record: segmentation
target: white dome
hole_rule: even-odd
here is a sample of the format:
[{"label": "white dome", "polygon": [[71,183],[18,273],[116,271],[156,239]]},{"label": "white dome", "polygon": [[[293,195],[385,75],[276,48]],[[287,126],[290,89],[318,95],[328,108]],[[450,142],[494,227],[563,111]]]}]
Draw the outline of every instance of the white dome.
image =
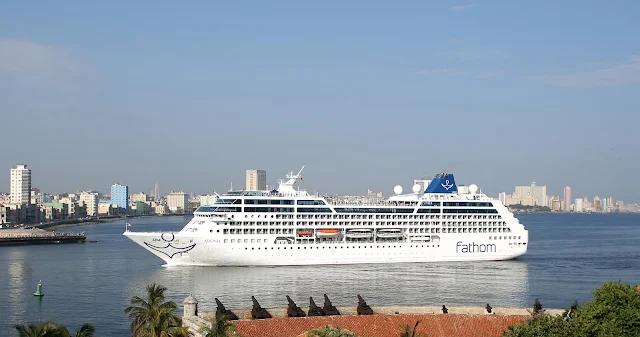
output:
[{"label": "white dome", "polygon": [[402,186],[398,185],[397,184],[394,188],[394,193],[398,195],[402,193],[403,189]]},{"label": "white dome", "polygon": [[474,184],[471,184],[469,187],[469,192],[472,194],[474,194],[478,192],[478,186]]},{"label": "white dome", "polygon": [[418,194],[419,193],[421,192],[422,188],[420,184],[415,184],[412,189],[414,193]]}]

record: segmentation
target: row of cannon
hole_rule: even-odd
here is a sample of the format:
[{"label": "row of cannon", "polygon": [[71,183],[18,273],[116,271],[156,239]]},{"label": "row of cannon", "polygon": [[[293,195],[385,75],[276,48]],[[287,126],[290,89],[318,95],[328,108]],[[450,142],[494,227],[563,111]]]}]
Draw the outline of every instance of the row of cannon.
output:
[{"label": "row of cannon", "polygon": [[[317,306],[312,297],[309,298],[310,302],[309,309],[306,313],[287,295],[286,297],[288,302],[287,315],[288,317],[327,316],[340,315],[339,311],[332,303],[326,294],[324,294],[324,305],[321,307]],[[271,314],[266,309],[261,307],[259,303],[254,296],[251,296],[253,303],[251,313],[253,319],[263,319],[272,318]],[[226,309],[222,303],[216,297],[215,299],[217,307],[216,310],[216,318],[224,317],[229,320],[237,320],[238,316],[230,310]],[[357,313],[359,315],[373,315],[373,310],[359,294],[357,296],[358,300]]]},{"label": "row of cannon", "polygon": [[[288,302],[287,317],[298,317],[329,316],[340,315],[339,311],[332,303],[326,294],[324,294],[324,303],[322,307],[317,306],[312,297],[309,297],[309,310],[305,313],[287,294],[286,298]],[[251,296],[253,304],[251,311],[251,315],[253,319],[263,319],[272,318],[271,314],[264,308],[262,308],[254,296]],[[220,300],[215,297],[216,305],[216,318],[224,317],[229,320],[238,320],[238,316],[230,310],[226,309]],[[357,297],[358,301],[357,312],[358,315],[373,315],[374,313],[372,309],[358,293]],[[533,308],[533,313],[537,313],[542,310],[542,306],[538,299],[536,299]],[[571,306],[570,315],[578,308],[577,300]],[[493,313],[493,308],[487,303],[485,310],[489,314]],[[448,309],[444,304],[442,307],[442,313],[447,315]]]}]

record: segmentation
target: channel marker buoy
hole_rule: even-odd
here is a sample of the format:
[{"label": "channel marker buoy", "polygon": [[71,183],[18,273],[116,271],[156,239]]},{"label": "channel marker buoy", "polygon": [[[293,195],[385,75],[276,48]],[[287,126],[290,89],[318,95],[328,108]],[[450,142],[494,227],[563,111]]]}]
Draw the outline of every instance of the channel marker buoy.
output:
[{"label": "channel marker buoy", "polygon": [[41,279],[37,286],[36,293],[35,291],[34,296],[44,296],[44,294],[42,292],[42,288]]}]

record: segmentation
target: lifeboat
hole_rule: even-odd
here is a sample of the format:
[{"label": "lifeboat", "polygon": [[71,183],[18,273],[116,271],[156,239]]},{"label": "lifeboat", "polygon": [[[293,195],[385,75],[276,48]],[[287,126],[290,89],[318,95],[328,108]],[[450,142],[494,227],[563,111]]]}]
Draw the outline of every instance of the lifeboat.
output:
[{"label": "lifeboat", "polygon": [[399,229],[378,229],[377,233],[377,237],[382,238],[399,238],[403,236],[402,231]]},{"label": "lifeboat", "polygon": [[300,229],[302,230],[298,230],[297,233],[298,236],[310,236],[314,233],[313,232],[312,230]]},{"label": "lifeboat", "polygon": [[347,229],[346,237],[349,238],[369,238],[373,237],[373,233],[371,229],[349,229],[348,231]]},{"label": "lifeboat", "polygon": [[316,234],[317,237],[335,237],[340,235],[340,230],[338,229],[317,229]]}]

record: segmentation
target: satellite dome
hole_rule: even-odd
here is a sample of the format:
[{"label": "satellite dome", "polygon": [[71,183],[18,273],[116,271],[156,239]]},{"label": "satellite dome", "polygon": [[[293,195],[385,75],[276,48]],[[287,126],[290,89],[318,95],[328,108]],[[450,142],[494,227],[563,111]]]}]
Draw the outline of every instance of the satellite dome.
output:
[{"label": "satellite dome", "polygon": [[469,192],[472,194],[474,194],[478,192],[478,186],[474,184],[471,184],[469,187]]},{"label": "satellite dome", "polygon": [[402,186],[398,185],[397,184],[394,188],[394,193],[398,195],[402,193],[403,189]]},{"label": "satellite dome", "polygon": [[418,194],[419,193],[421,192],[422,188],[420,184],[415,184],[412,189],[414,193]]}]

